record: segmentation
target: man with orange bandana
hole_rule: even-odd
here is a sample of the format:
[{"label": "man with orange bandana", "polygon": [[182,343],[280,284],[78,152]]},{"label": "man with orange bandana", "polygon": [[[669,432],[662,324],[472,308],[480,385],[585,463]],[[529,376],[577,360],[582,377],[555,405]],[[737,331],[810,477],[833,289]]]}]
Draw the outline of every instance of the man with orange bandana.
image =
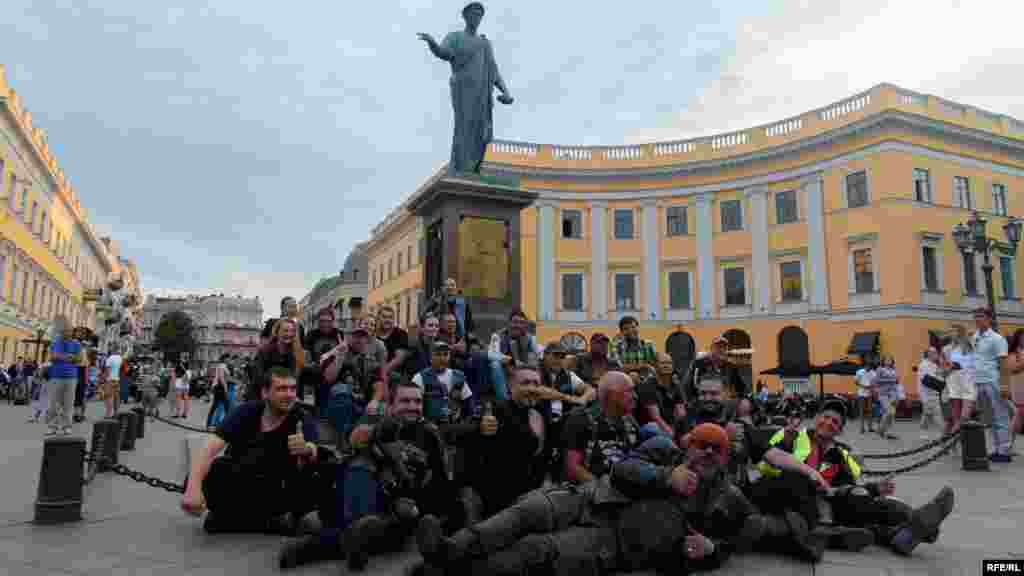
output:
[{"label": "man with orange bandana", "polygon": [[[828,538],[828,546],[851,550],[859,550],[875,542],[888,546],[900,554],[907,555],[921,542],[935,540],[939,526],[952,510],[954,501],[952,489],[946,486],[927,504],[916,509],[889,497],[895,489],[891,480],[860,485],[861,467],[850,454],[848,448],[835,440],[845,425],[846,405],[840,400],[834,399],[824,403],[812,429],[801,429],[789,444],[784,431],[779,432],[768,442],[787,451],[808,470],[808,476],[815,477],[831,506],[835,527],[821,532]],[[752,488],[753,500],[764,509],[771,509],[771,500],[779,498],[779,490],[792,482],[766,461],[759,466],[764,478]]]}]

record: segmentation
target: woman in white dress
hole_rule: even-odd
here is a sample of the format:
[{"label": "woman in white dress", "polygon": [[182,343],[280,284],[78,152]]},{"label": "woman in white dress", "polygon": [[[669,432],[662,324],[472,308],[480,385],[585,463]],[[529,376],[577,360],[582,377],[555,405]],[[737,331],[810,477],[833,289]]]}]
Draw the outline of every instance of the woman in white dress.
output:
[{"label": "woman in white dress", "polygon": [[960,325],[955,325],[951,336],[952,340],[943,350],[943,358],[946,369],[950,371],[947,377],[946,393],[950,403],[950,414],[946,424],[945,433],[950,433],[959,429],[961,420],[973,414],[977,397],[977,392],[975,384],[975,356],[973,346],[964,326]]}]

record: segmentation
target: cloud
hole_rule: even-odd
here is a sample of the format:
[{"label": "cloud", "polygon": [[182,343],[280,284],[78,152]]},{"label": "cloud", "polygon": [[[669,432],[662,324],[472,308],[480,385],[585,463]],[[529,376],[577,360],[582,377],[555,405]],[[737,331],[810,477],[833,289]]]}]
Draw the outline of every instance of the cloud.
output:
[{"label": "cloud", "polygon": [[733,52],[722,61],[717,74],[677,108],[664,125],[652,125],[626,130],[626,141],[637,142],[696,137],[742,129],[792,116],[832,103],[884,82],[1024,119],[1024,102],[1015,83],[1024,52],[1018,24],[1024,17],[1024,3],[999,1],[997,9],[989,5],[970,5],[946,1],[893,3],[869,0],[849,3],[811,2],[790,3],[783,10],[750,18],[739,18],[735,23]]}]

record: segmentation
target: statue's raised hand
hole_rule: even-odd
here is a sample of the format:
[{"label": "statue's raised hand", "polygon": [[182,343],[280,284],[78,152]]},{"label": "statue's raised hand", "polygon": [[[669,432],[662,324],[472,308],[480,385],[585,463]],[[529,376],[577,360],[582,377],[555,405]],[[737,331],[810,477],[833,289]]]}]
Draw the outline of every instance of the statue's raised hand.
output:
[{"label": "statue's raised hand", "polygon": [[433,36],[427,33],[416,33],[419,40],[425,41],[428,45],[432,46],[437,44]]},{"label": "statue's raised hand", "polygon": [[510,105],[514,102],[514,98],[512,96],[505,94],[499,94],[496,99],[501,103],[506,105]]}]

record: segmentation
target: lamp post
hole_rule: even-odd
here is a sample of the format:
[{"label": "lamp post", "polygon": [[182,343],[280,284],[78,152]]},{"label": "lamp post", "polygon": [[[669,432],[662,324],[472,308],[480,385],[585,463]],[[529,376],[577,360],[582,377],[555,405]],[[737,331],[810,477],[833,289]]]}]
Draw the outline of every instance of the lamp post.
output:
[{"label": "lamp post", "polygon": [[1020,241],[1022,224],[1018,218],[1009,218],[1003,228],[1007,242],[1002,242],[994,238],[989,238],[986,231],[987,219],[973,211],[971,217],[967,223],[958,223],[953,228],[952,234],[959,249],[963,254],[976,253],[983,257],[983,264],[982,268],[985,278],[988,307],[992,314],[992,326],[994,330],[998,330],[998,323],[992,274],[994,267],[991,262],[990,253],[997,250],[1010,255],[1015,254],[1017,245]]}]

